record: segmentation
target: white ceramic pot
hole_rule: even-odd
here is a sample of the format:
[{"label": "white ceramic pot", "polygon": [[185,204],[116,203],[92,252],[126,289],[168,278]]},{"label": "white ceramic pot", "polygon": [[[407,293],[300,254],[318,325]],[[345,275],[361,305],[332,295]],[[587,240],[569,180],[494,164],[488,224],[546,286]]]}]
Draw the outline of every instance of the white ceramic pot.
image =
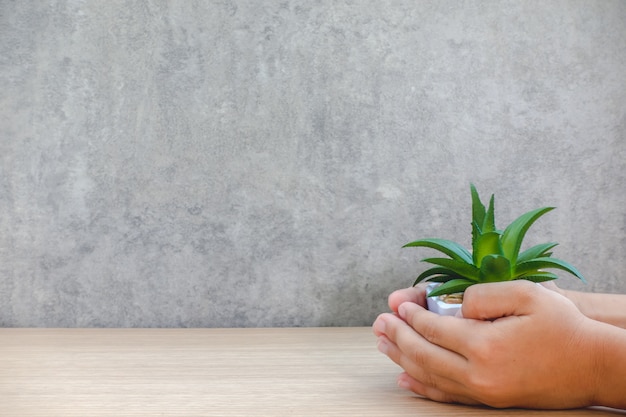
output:
[{"label": "white ceramic pot", "polygon": [[[435,297],[427,297],[427,302],[428,310],[435,312],[441,315],[454,316],[460,309],[462,304],[458,303],[449,303],[443,300],[442,301],[442,297],[437,296]],[[430,283],[427,287],[427,294],[435,288],[441,284],[435,283]]]}]

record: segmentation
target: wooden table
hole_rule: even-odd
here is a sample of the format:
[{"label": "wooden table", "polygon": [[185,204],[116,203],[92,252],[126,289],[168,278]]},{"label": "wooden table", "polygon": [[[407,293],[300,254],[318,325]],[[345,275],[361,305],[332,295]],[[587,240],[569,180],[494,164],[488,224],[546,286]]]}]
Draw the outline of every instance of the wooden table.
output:
[{"label": "wooden table", "polygon": [[626,413],[604,409],[592,409],[561,411],[495,410],[486,408],[441,404],[419,398],[396,387],[395,381],[399,368],[376,350],[374,337],[369,328],[296,328],[292,329],[0,329],[0,416],[186,416],[469,416],[525,416],[530,415],[571,416],[612,416]]}]

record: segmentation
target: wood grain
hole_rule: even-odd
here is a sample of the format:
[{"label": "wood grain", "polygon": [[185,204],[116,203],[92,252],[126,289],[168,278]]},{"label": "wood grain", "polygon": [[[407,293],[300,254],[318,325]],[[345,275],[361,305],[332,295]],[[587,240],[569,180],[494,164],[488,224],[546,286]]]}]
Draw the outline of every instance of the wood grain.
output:
[{"label": "wood grain", "polygon": [[620,413],[602,409],[559,411],[495,410],[485,408],[440,404],[423,399],[396,388],[395,381],[399,368],[376,350],[374,337],[369,328],[292,328],[288,329],[0,329],[0,416],[406,416],[511,416],[515,415],[586,416],[614,415]]}]

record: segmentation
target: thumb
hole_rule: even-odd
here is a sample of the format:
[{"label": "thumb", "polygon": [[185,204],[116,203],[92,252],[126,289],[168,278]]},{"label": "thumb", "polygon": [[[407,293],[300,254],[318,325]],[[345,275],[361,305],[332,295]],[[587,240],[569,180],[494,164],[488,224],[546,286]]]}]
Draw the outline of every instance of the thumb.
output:
[{"label": "thumb", "polygon": [[478,284],[469,287],[465,292],[461,309],[461,315],[465,318],[481,320],[493,320],[504,317],[526,315],[532,311],[532,304],[537,296],[536,292],[544,289],[530,281],[522,280],[515,281]]}]

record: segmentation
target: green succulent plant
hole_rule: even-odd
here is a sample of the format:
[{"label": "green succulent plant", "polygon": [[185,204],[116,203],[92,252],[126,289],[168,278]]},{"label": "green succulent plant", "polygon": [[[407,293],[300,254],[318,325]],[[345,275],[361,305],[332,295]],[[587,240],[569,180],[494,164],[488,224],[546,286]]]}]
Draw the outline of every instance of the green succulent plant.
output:
[{"label": "green succulent plant", "polygon": [[503,231],[496,230],[494,211],[494,195],[491,196],[488,208],[482,203],[475,186],[471,183],[472,209],[472,252],[454,241],[432,238],[417,240],[404,245],[403,247],[428,247],[439,251],[448,256],[447,258],[426,258],[421,261],[436,265],[418,276],[413,285],[423,281],[442,283],[427,295],[436,296],[457,293],[462,293],[469,287],[475,284],[523,279],[535,282],[542,282],[557,279],[557,275],[544,269],[556,269],[565,271],[586,282],[584,278],[576,268],[564,261],[552,257],[552,250],[558,243],[538,244],[520,253],[523,239],[530,226],[541,216],[555,208],[553,207],[544,207],[527,212],[516,219]]}]

